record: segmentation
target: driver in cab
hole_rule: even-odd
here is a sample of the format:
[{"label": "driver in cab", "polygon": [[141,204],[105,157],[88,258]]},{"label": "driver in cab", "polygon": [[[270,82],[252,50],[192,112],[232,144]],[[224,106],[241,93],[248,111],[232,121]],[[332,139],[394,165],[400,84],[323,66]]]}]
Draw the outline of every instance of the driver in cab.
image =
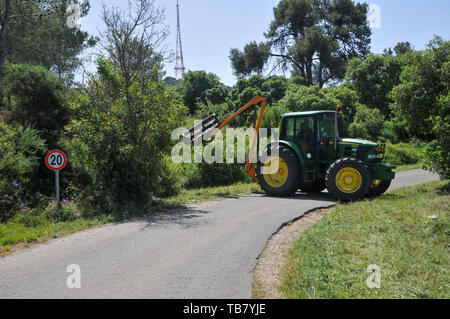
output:
[{"label": "driver in cab", "polygon": [[299,144],[301,148],[305,153],[305,154],[310,153],[312,153],[313,149],[314,134],[312,129],[309,127],[309,123],[310,122],[306,121],[300,125],[300,130],[297,136],[297,141]]}]

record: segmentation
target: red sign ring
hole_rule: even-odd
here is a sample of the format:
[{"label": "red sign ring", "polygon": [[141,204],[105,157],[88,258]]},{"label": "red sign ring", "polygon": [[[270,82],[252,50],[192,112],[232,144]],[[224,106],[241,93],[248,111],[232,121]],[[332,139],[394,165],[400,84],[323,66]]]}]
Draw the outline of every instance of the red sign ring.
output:
[{"label": "red sign ring", "polygon": [[[45,159],[46,166],[51,170],[55,171],[59,171],[63,169],[64,169],[67,164],[67,158],[65,154],[61,151],[57,150],[55,150],[48,153]],[[58,157],[58,155],[62,156],[62,162],[59,161],[60,157]],[[51,156],[54,155],[54,157]]]}]

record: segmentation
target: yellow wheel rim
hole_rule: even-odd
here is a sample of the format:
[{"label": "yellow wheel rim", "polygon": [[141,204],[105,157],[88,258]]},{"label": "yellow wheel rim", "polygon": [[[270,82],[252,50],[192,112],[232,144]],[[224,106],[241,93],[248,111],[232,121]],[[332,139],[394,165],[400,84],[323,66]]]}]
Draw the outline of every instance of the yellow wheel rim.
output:
[{"label": "yellow wheel rim", "polygon": [[347,167],[340,170],[336,176],[336,184],[340,191],[350,194],[350,193],[354,193],[359,190],[362,184],[362,177],[360,173],[356,168]]},{"label": "yellow wheel rim", "polygon": [[281,188],[286,182],[288,178],[289,170],[288,172],[288,167],[285,161],[281,158],[277,156],[273,156],[268,159],[264,165],[265,168],[269,169],[269,167],[275,167],[279,169],[273,174],[265,174],[263,175],[266,182],[270,187],[277,188]]},{"label": "yellow wheel rim", "polygon": [[382,181],[383,180],[379,180],[379,179],[377,180],[373,180],[371,187],[371,188],[375,188],[379,186]]}]

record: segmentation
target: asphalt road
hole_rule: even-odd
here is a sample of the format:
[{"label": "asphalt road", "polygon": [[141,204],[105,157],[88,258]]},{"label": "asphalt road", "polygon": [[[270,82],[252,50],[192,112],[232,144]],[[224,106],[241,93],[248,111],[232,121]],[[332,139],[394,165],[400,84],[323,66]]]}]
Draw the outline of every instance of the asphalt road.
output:
[{"label": "asphalt road", "polygon": [[[277,198],[260,195],[246,196],[205,203],[188,209],[172,211],[137,221],[111,225],[81,232],[34,247],[0,259],[0,298],[226,298],[251,298],[253,273],[257,260],[267,241],[284,223],[301,216],[310,209],[331,206],[335,201],[325,192],[314,196],[300,193],[291,198]],[[391,188],[423,183],[439,177],[421,170],[415,170],[397,174]],[[69,289],[66,282],[71,274],[66,272],[68,265],[80,265],[81,289]]]}]

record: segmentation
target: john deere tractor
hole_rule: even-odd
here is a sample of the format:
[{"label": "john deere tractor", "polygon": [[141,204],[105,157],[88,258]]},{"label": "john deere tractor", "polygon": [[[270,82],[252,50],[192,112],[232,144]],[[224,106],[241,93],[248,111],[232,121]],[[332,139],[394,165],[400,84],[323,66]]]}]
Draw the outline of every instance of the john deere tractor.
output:
[{"label": "john deere tractor", "polygon": [[[385,145],[362,140],[339,137],[337,121],[337,111],[317,111],[313,112],[291,113],[283,115],[280,131],[280,140],[271,142],[265,150],[266,159],[265,163],[259,163],[257,170],[257,179],[263,190],[269,194],[285,196],[293,194],[299,189],[304,192],[313,193],[321,192],[326,189],[337,198],[344,201],[356,200],[368,196],[378,196],[386,191],[395,175],[392,169],[396,167],[384,162]],[[273,165],[275,160],[279,170],[270,174],[263,174],[263,167]],[[271,157],[271,153],[277,155]]]},{"label": "john deere tractor", "polygon": [[[319,111],[283,114],[281,123],[279,140],[269,142],[256,163],[250,163],[255,147],[259,145],[257,136],[253,141],[246,165],[246,171],[261,187],[268,194],[278,196],[289,196],[294,194],[299,190],[309,193],[317,193],[326,189],[336,198],[343,201],[353,201],[369,196],[377,196],[383,194],[389,187],[392,180],[396,176],[392,170],[396,167],[388,164],[384,161],[385,145],[363,140],[340,137],[338,127],[338,112],[341,106],[335,111]],[[184,138],[189,137],[192,143],[203,135],[214,134],[251,106],[261,103],[260,114],[254,126],[258,133],[266,104],[265,98],[256,97],[226,120],[219,122],[216,115],[212,115],[201,123],[185,133]]]}]

